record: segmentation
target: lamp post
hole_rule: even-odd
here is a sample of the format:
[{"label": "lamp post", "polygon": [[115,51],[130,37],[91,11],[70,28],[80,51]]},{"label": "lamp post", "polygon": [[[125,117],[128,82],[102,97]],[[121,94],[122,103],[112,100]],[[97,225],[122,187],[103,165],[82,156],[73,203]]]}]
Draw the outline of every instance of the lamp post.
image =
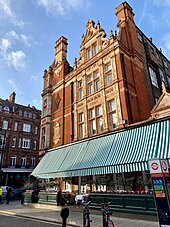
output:
[{"label": "lamp post", "polygon": [[2,181],[2,175],[3,171],[2,170],[3,158],[5,149],[6,141],[6,134],[7,130],[5,129],[0,128],[1,133],[4,129],[4,135],[2,132],[1,135],[3,135],[3,143],[2,141],[2,137],[0,142],[1,148],[1,152],[0,167],[0,181]]}]

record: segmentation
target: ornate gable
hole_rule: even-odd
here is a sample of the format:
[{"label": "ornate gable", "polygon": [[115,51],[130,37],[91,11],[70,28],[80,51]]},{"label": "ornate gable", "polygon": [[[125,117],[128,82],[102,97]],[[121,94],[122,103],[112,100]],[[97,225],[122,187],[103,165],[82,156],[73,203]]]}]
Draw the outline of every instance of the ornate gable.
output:
[{"label": "ornate gable", "polygon": [[151,112],[151,117],[155,119],[163,118],[166,117],[170,116],[170,93],[166,91],[166,88],[163,82],[162,87],[162,92],[163,92],[159,99],[157,103],[154,107]]},{"label": "ornate gable", "polygon": [[100,26],[100,22],[98,21],[97,25],[95,27],[95,23],[94,21],[89,19],[86,25],[86,32],[85,36],[83,33],[82,40],[82,45],[83,45],[90,40],[96,35],[100,33],[100,36],[104,38],[106,37],[106,32],[105,34],[104,28],[103,30]]}]

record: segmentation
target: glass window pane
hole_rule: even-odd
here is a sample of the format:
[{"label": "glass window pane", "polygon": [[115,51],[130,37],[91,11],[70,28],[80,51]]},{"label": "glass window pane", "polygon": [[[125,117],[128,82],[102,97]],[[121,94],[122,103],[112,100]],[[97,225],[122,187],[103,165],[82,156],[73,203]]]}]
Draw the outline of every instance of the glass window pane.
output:
[{"label": "glass window pane", "polygon": [[115,100],[111,100],[110,102],[109,100],[109,111],[115,110],[116,108],[116,104]]},{"label": "glass window pane", "polygon": [[95,120],[91,121],[90,122],[90,129],[91,135],[97,134],[96,133],[96,127]]},{"label": "glass window pane", "polygon": [[156,75],[155,71],[151,68],[149,66],[149,71],[152,84],[158,88],[158,84]]},{"label": "glass window pane", "polygon": [[97,123],[98,133],[104,132],[103,131],[103,120],[100,116],[100,118],[97,118]]},{"label": "glass window pane", "polygon": [[94,108],[93,108],[89,110],[89,118],[94,118],[95,116],[95,112]]},{"label": "glass window pane", "polygon": [[96,109],[96,116],[102,115],[102,106],[97,106]]}]

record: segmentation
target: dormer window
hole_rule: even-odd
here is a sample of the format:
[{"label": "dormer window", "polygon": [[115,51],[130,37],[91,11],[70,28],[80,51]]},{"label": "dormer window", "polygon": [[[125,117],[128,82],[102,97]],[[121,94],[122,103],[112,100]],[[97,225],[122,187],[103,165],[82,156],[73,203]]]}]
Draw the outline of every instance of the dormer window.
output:
[{"label": "dormer window", "polygon": [[5,106],[4,109],[5,112],[9,112],[9,107]]}]

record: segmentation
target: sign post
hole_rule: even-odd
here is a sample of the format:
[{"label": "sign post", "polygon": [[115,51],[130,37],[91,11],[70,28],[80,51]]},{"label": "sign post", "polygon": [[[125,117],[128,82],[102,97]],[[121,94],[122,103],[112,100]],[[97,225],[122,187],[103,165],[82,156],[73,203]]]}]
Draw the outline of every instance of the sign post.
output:
[{"label": "sign post", "polygon": [[149,163],[150,174],[152,182],[155,200],[157,211],[160,227],[170,227],[170,175],[169,173],[167,160],[157,159],[151,159],[147,162]]}]

